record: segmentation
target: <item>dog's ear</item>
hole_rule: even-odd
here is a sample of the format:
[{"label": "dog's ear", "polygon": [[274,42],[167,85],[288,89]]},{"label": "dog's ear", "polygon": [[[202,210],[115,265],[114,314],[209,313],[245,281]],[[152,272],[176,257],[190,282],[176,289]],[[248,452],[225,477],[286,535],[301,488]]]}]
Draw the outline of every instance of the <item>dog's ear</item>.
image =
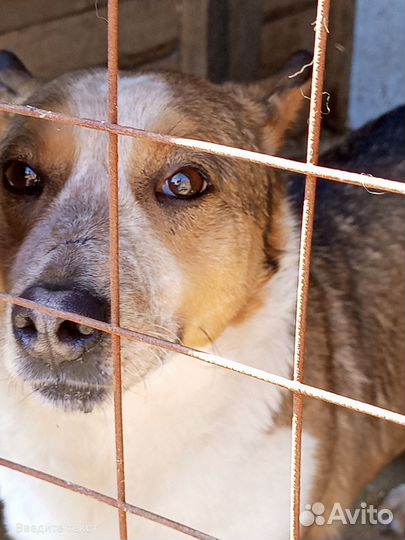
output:
[{"label": "dog's ear", "polygon": [[293,55],[279,72],[269,78],[245,85],[230,85],[233,90],[253,104],[252,110],[259,108],[260,112],[259,122],[262,130],[261,139],[262,150],[271,154],[276,152],[283,143],[286,132],[294,123],[305,104],[310,92],[312,57],[310,53],[301,50]]},{"label": "dog's ear", "polygon": [[[24,65],[14,53],[3,50],[0,53],[0,101],[10,103],[16,104],[24,102],[29,96],[39,85],[39,81],[31,75]],[[10,115],[0,113],[0,135],[6,127]]]},{"label": "dog's ear", "polygon": [[0,50],[0,100],[6,102],[12,102],[10,103],[21,102],[27,95],[27,94],[32,88],[34,79],[19,58],[14,53],[4,50]]}]

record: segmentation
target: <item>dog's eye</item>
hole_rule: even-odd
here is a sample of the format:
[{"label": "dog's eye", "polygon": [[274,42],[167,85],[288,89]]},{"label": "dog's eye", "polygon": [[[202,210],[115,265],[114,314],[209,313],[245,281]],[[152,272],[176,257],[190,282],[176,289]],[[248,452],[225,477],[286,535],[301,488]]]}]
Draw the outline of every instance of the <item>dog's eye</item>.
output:
[{"label": "dog's eye", "polygon": [[23,195],[39,195],[42,191],[43,186],[41,178],[35,170],[25,162],[14,160],[6,163],[3,168],[2,179],[4,187],[11,192]]},{"label": "dog's eye", "polygon": [[158,195],[170,198],[183,199],[189,199],[197,197],[203,193],[204,193],[208,186],[208,182],[202,173],[198,169],[191,167],[186,167],[181,169],[166,179],[157,186],[156,191]]}]

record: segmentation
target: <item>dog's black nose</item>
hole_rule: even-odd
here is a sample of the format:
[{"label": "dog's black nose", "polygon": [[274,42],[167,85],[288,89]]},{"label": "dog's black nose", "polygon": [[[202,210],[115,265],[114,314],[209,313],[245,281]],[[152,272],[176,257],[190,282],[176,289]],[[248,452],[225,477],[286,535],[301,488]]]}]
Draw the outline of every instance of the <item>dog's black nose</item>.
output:
[{"label": "dog's black nose", "polygon": [[[26,352],[31,357],[50,363],[58,363],[78,359],[87,351],[96,345],[102,337],[102,333],[89,327],[62,319],[51,317],[34,310],[14,305],[12,311],[12,324],[15,338],[17,342]],[[96,297],[86,291],[71,289],[55,289],[51,287],[36,286],[26,289],[20,296],[52,308],[69,312],[106,322],[109,316],[109,307],[107,302]]]}]

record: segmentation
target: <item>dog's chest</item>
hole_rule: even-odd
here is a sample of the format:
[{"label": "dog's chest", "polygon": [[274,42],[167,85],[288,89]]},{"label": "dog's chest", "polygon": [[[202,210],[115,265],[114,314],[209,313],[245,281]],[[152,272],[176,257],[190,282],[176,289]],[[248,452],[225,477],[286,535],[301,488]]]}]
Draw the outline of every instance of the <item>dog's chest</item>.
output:
[{"label": "dog's chest", "polygon": [[[176,413],[162,403],[159,408],[139,394],[126,398],[125,407],[139,407],[143,399],[143,418],[137,415],[127,420],[126,445],[127,501],[223,538],[245,538],[286,537],[288,528],[291,432],[287,427],[271,431],[270,412],[265,403],[251,405],[253,395],[266,385],[254,382],[251,389],[246,388],[246,396],[224,395],[223,408],[213,409],[214,393],[220,389],[214,381],[222,375],[210,373],[211,388],[205,391],[205,400],[198,408],[183,401]],[[107,412],[90,422],[91,415],[83,415],[75,421],[45,420],[43,430],[32,430],[23,422],[13,439],[12,448],[2,448],[2,454],[8,457],[97,490],[115,497],[114,458],[112,416]],[[69,524],[79,529],[89,528],[84,538],[97,538],[102,527],[104,537],[117,537],[116,511],[91,500],[3,469],[0,473],[3,496],[7,502],[7,521],[12,533],[17,532],[16,524],[56,525],[63,522],[66,529],[60,538],[75,538]],[[175,534],[151,522],[130,516],[130,537],[142,539],[175,538]],[[307,438],[304,442],[304,486],[309,487],[315,471],[314,453],[316,446],[314,439]],[[228,399],[234,399],[235,407],[224,407]],[[193,370],[187,370],[187,376],[192,376]],[[31,538],[25,532],[20,538]]]}]

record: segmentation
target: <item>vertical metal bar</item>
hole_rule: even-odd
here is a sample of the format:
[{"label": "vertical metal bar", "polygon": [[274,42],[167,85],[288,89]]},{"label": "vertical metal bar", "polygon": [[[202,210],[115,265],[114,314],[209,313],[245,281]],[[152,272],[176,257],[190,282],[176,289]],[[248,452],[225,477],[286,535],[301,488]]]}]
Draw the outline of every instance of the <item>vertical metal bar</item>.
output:
[{"label": "vertical metal bar", "polygon": [[[307,325],[307,315],[312,245],[316,196],[316,176],[308,175],[306,179],[302,221],[299,261],[294,359],[294,368],[293,375],[294,381],[302,383],[304,378],[305,340]],[[320,135],[327,39],[330,4],[330,0],[318,0],[316,21],[313,70],[308,134],[307,157],[307,163],[318,164],[320,141]],[[303,406],[304,396],[294,393],[293,400],[291,478],[290,540],[298,540],[300,531],[299,517],[300,513],[301,483],[301,462],[302,440]]]},{"label": "vertical metal bar", "polygon": [[[119,270],[120,264],[119,241],[119,198],[118,155],[118,135],[114,133],[109,133],[108,165],[109,169],[109,207],[110,273],[111,295],[111,325],[120,326],[120,274]],[[125,469],[123,431],[122,396],[121,345],[121,339],[119,335],[112,335],[112,354],[114,378],[114,403],[115,425],[116,464],[117,486],[117,500],[121,503],[126,503],[125,482]],[[115,125],[118,121],[118,15],[119,11],[118,0],[108,0],[108,120]],[[119,531],[121,540],[127,540],[127,514],[121,507],[118,511],[119,519]]]}]

